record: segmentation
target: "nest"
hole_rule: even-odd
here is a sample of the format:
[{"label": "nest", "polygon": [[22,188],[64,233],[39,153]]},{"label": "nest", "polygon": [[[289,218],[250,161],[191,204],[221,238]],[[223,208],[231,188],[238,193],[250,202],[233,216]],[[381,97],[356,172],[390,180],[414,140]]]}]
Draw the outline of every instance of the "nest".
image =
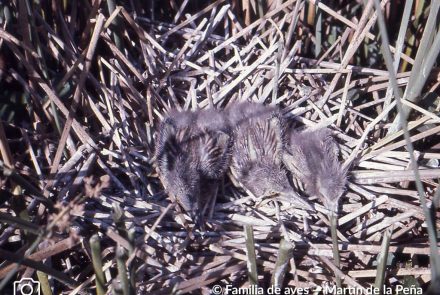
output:
[{"label": "nest", "polygon": [[[403,101],[403,111],[409,115],[400,120],[393,83],[403,91],[418,74],[403,69],[396,76],[385,68],[380,57],[374,62],[360,58],[363,45],[372,59],[382,42],[371,31],[377,17],[371,0],[362,11],[354,13],[355,22],[341,11],[314,1],[271,1],[263,10],[253,1],[228,1],[218,0],[144,5],[107,7],[102,4],[48,8],[36,3],[29,24],[20,20],[17,28],[8,24],[0,32],[2,43],[1,82],[9,101],[5,110],[14,110],[14,116],[1,116],[0,131],[3,176],[0,181],[3,196],[0,208],[0,257],[5,260],[0,266],[5,290],[12,290],[12,280],[30,276],[60,294],[84,294],[120,290],[127,294],[163,294],[178,293],[207,294],[217,288],[279,288],[324,288],[342,279],[342,286],[364,291],[378,283],[376,277],[384,267],[385,275],[379,285],[395,289],[397,285],[427,288],[431,280],[432,252],[436,247],[428,233],[433,224],[439,227],[437,210],[431,203],[438,188],[440,149],[436,102]],[[323,210],[307,216],[286,204],[249,196],[238,184],[226,179],[210,212],[205,233],[193,230],[191,221],[165,193],[156,173],[153,156],[155,132],[160,121],[171,109],[223,108],[236,101],[250,101],[279,106],[294,128],[331,126],[337,136],[343,165],[351,165],[346,193],[341,200],[337,230],[341,262],[334,261],[329,219]],[[324,31],[314,34],[305,13],[316,10]],[[393,52],[400,52],[400,61],[408,67],[418,62],[391,45]],[[12,19],[18,19],[24,12],[11,3]],[[426,92],[435,93],[439,82],[428,82]],[[409,137],[405,138],[398,122],[406,123]],[[322,47],[314,58],[311,44]]]}]

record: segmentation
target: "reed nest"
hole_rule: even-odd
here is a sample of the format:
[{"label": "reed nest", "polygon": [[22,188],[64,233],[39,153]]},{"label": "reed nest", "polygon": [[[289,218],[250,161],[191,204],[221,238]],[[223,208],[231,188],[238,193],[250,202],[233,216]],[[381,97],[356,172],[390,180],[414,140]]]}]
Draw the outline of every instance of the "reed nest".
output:
[{"label": "reed nest", "polygon": [[[0,5],[0,85],[1,93],[0,134],[1,169],[0,182],[0,273],[2,294],[12,294],[13,281],[30,277],[41,284],[42,294],[211,294],[215,286],[245,288],[255,284],[267,291],[269,286],[315,289],[341,280],[343,287],[363,291],[372,286],[386,286],[395,289],[397,285],[421,287],[424,291],[440,272],[435,228],[439,226],[438,206],[440,169],[438,71],[435,66],[440,44],[436,26],[439,1],[428,4],[423,1],[398,7],[385,1],[333,1],[332,6],[316,1],[225,1],[127,1],[59,1],[35,3],[20,0]],[[279,106],[293,128],[332,128],[340,147],[342,164],[349,168],[347,189],[340,202],[337,230],[340,261],[335,261],[329,219],[324,208],[309,215],[284,203],[251,196],[229,177],[224,180],[204,232],[194,230],[192,222],[166,194],[157,175],[154,158],[155,135],[160,121],[171,110],[222,108],[239,101],[250,101]],[[388,26],[389,38],[380,38],[384,31]]]}]

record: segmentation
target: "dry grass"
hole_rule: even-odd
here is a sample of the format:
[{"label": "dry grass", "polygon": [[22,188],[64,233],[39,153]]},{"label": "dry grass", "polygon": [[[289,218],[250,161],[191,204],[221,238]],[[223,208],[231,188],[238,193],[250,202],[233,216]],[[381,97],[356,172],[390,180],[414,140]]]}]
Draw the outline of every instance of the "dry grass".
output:
[{"label": "dry grass", "polygon": [[[426,53],[416,57],[420,24],[426,21],[430,8],[421,0],[411,12],[417,20],[415,30],[389,48],[395,56],[396,84],[405,94],[402,102],[407,112],[408,129],[422,186],[417,189],[411,163],[411,149],[397,125],[396,101],[390,82],[394,78],[383,64],[373,2],[369,0],[365,7],[338,2],[339,8],[315,1],[172,1],[162,3],[118,6],[112,1],[74,1],[63,4],[30,4],[25,0],[18,0],[2,7],[0,35],[1,61],[0,83],[5,103],[0,109],[0,150],[1,154],[0,199],[0,275],[2,292],[11,292],[13,280],[29,276],[41,282],[42,294],[89,294],[178,293],[209,294],[213,285],[244,287],[255,281],[262,287],[276,286],[313,288],[341,277],[343,286],[364,289],[375,283],[380,264],[384,267],[386,286],[417,284],[425,289],[436,274],[436,245],[430,242],[426,226],[427,214],[431,211],[434,226],[439,226],[437,209],[428,210],[421,205],[421,187],[428,204],[438,205],[440,169],[438,72],[422,59],[435,51],[436,40],[421,41]],[[279,105],[295,127],[314,127],[329,126],[336,131],[344,164],[351,167],[348,187],[342,201],[338,230],[341,267],[334,266],[329,219],[323,209],[311,216],[282,204],[250,198],[227,178],[219,196],[205,233],[193,231],[187,217],[167,197],[157,177],[152,156],[156,124],[171,109],[223,108],[232,102],[243,100]],[[408,82],[423,84],[419,92],[406,94]],[[385,9],[388,22],[401,19],[391,15],[389,4]],[[420,66],[428,75],[420,82]]]}]

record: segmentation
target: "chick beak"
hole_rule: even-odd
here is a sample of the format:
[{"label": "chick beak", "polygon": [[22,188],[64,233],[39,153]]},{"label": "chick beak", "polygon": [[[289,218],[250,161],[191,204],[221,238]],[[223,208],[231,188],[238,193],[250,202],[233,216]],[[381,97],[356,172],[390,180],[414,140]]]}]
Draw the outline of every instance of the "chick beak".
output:
[{"label": "chick beak", "polygon": [[324,207],[328,210],[330,214],[332,214],[337,215],[338,211],[338,204],[337,200],[336,202],[324,196],[320,199],[323,200]]},{"label": "chick beak", "polygon": [[316,211],[314,207],[307,201],[302,198],[297,194],[291,191],[287,192],[284,192],[280,193],[277,197],[279,200],[288,202],[289,203],[298,208],[313,212],[315,212]]},{"label": "chick beak", "polygon": [[195,228],[198,229],[203,232],[205,231],[205,226],[201,216],[200,212],[194,212],[194,210],[191,214],[191,217],[193,220]]}]

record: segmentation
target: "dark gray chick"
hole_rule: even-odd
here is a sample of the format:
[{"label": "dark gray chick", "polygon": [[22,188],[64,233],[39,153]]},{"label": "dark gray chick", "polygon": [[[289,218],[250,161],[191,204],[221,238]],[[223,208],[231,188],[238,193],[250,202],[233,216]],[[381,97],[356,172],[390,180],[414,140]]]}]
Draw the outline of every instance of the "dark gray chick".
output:
[{"label": "dark gray chick", "polygon": [[285,170],[282,165],[281,158],[283,149],[281,119],[278,108],[266,106],[260,104],[242,103],[230,106],[227,110],[228,116],[231,126],[234,126],[234,143],[232,148],[231,171],[233,174],[242,184],[246,188],[257,197],[268,196],[278,194],[282,199],[287,199],[295,206],[309,210],[314,210],[309,204],[295,193],[289,183]]},{"label": "dark gray chick", "polygon": [[338,202],[345,189],[346,179],[346,171],[342,168],[338,158],[339,149],[337,144],[332,135],[330,130],[325,128],[314,131],[302,131],[290,130],[286,132],[287,143],[285,148],[286,152],[283,155],[283,161],[286,167],[292,172],[293,176],[299,179],[305,186],[306,191],[309,195],[318,197],[323,203],[326,208],[332,212],[337,212],[338,208]]},{"label": "dark gray chick", "polygon": [[[222,178],[229,164],[231,143],[232,139],[228,132],[227,124],[221,124],[223,114],[214,110],[201,111],[194,112],[187,111],[183,112],[172,111],[161,123],[157,134],[155,154],[160,179],[167,192],[172,195],[185,211],[189,213],[197,225],[201,226],[201,216],[202,204],[206,203],[205,197],[217,189],[212,187],[217,185],[217,180]],[[208,116],[214,119],[218,124],[209,125],[205,120]]]}]

